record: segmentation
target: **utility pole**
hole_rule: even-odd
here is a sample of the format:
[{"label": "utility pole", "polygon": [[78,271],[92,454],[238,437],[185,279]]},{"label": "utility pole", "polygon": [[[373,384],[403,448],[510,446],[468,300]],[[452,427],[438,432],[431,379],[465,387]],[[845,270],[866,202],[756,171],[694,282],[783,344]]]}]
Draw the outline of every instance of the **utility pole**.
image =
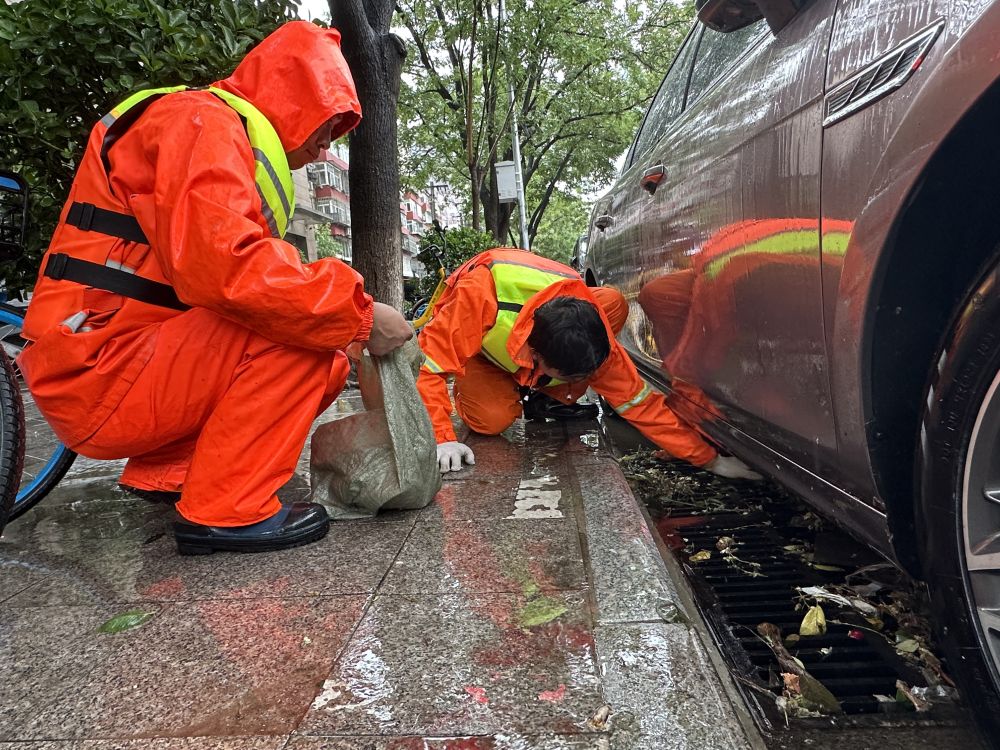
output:
[{"label": "utility pole", "polygon": [[[512,149],[515,168],[515,175],[519,216],[521,247],[526,250],[530,250],[526,214],[524,188],[520,150],[517,111],[509,58],[505,55],[508,84],[509,103],[511,108]],[[499,0],[499,21],[506,25],[507,20],[504,0]]]}]

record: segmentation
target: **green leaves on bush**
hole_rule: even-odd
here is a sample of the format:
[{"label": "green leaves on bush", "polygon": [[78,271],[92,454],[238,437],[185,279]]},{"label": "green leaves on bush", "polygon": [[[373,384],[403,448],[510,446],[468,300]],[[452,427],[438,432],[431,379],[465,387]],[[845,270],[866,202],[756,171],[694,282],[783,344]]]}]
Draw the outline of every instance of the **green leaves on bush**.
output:
[{"label": "green leaves on bush", "polygon": [[228,75],[247,50],[284,22],[294,18],[298,0],[184,0],[177,2],[146,0],[34,0],[12,4],[0,3],[0,168],[17,171],[30,183],[31,195],[26,257],[0,271],[10,291],[32,286],[41,255],[55,225],[91,128],[107,111],[137,89],[178,84],[205,85]]}]

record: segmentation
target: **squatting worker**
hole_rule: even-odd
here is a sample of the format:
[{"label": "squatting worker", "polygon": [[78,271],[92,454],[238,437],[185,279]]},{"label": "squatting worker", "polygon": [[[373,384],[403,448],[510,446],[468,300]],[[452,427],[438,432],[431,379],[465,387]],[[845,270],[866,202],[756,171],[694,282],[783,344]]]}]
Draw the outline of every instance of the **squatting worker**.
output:
[{"label": "squatting worker", "polygon": [[294,205],[290,169],[302,167],[360,121],[360,104],[335,31],[298,21],[283,26],[252,50],[229,78],[200,90],[162,89],[137,93],[108,113],[93,130],[39,276],[23,329],[31,343],[18,360],[37,404],[61,440],[74,450],[97,459],[129,458],[120,482],[147,498],[179,498],[175,535],[182,554],[276,549],[314,541],[326,533],[329,523],[323,508],[308,502],[281,504],[275,493],[291,476],[315,416],[332,402],[345,382],[349,364],[342,350],[353,341],[363,342],[377,356],[398,347],[413,334],[402,315],[365,295],[362,277],[333,258],[303,266],[295,247],[282,240]]},{"label": "squatting worker", "polygon": [[429,323],[423,329],[418,340],[426,357],[416,383],[435,427],[440,471],[459,470],[464,462],[475,463],[472,449],[457,441],[450,418],[451,406],[445,377],[454,375],[454,402],[458,415],[474,432],[491,435],[507,429],[521,413],[521,387],[536,389],[564,404],[574,404],[590,386],[648,438],[670,454],[728,478],[760,478],[737,458],[720,456],[694,429],[679,419],[668,407],[663,396],[648,387],[615,337],[627,318],[627,306],[621,294],[610,288],[588,288],[572,268],[522,250],[504,247],[478,254],[453,273]]}]

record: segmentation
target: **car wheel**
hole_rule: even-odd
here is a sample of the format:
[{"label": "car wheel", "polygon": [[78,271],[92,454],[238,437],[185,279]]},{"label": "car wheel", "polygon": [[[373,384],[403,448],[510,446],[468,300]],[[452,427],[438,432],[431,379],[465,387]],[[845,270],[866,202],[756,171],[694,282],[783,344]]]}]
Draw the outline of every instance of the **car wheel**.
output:
[{"label": "car wheel", "polygon": [[990,746],[1000,747],[1000,627],[1000,267],[995,267],[968,297],[936,361],[937,366],[925,400],[918,463],[920,497],[922,561],[933,604],[936,625],[948,666]]}]

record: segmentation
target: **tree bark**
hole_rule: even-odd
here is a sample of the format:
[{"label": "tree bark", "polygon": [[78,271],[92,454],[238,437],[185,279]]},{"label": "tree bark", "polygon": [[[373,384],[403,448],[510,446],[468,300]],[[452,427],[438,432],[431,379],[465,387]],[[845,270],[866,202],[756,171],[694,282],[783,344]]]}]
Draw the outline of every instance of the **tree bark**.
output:
[{"label": "tree bark", "polygon": [[365,278],[365,290],[379,301],[401,310],[403,302],[401,233],[399,201],[399,173],[397,135],[397,111],[402,65],[405,58],[405,47],[401,39],[388,32],[394,6],[391,0],[330,0],[332,22],[342,32],[342,48],[354,79],[362,109],[362,121],[350,136],[350,191],[353,267]]}]

